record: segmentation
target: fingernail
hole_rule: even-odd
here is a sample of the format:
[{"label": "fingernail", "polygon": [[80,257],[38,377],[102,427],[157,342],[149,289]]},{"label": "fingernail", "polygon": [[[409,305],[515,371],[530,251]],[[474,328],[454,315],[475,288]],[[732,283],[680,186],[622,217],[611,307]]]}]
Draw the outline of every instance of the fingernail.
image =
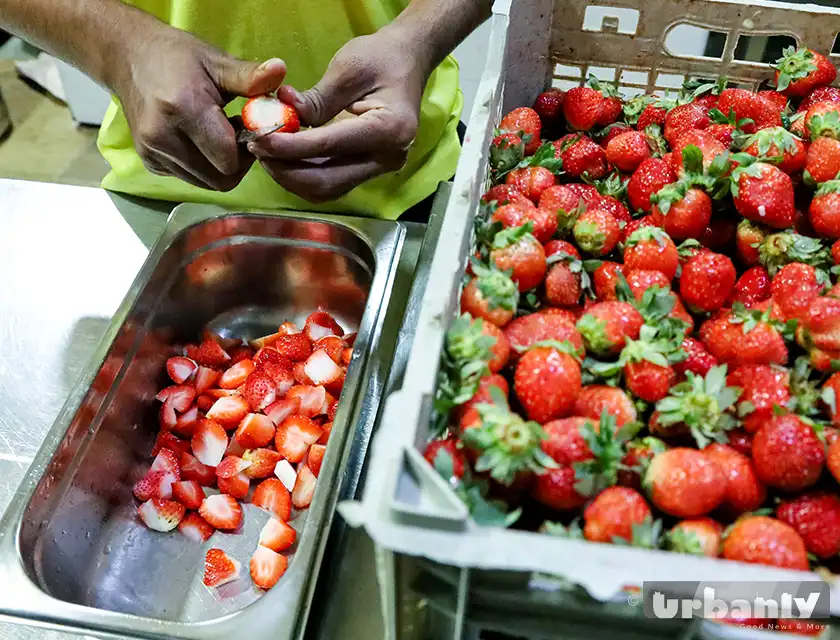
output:
[{"label": "fingernail", "polygon": [[284,64],[282,60],[277,58],[272,58],[267,60],[260,65],[259,70],[262,71],[268,69],[270,66],[278,64]]},{"label": "fingernail", "polygon": [[255,155],[257,154],[258,150],[258,146],[253,142],[249,143],[248,142],[247,148],[249,152]]}]

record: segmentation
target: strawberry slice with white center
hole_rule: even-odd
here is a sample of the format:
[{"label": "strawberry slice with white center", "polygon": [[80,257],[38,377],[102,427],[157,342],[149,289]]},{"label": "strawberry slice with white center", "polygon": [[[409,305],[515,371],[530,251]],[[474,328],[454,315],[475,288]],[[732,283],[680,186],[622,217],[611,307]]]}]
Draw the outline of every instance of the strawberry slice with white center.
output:
[{"label": "strawberry slice with white center", "polygon": [[207,418],[216,422],[226,429],[235,429],[242,421],[249,411],[249,406],[245,399],[239,396],[220,397],[207,413]]},{"label": "strawberry slice with white center", "polygon": [[285,357],[274,347],[262,347],[255,355],[253,359],[255,365],[259,367],[269,362],[271,362],[286,368],[291,368],[292,363],[289,359]]},{"label": "strawberry slice with white center", "polygon": [[195,429],[191,442],[193,455],[203,464],[212,467],[217,467],[222,460],[228,445],[228,439],[225,431],[220,424],[211,419],[205,418],[199,422]]},{"label": "strawberry slice with white center", "polygon": [[205,565],[203,583],[208,587],[212,588],[221,586],[234,581],[238,579],[240,574],[240,563],[236,560],[231,558],[221,549],[214,548],[207,551],[205,559]]},{"label": "strawberry slice with white center", "polygon": [[243,500],[247,497],[250,487],[250,479],[242,472],[230,477],[217,477],[217,484],[219,491],[236,499]]},{"label": "strawberry slice with white center", "polygon": [[179,532],[191,541],[198,543],[206,542],[213,534],[215,529],[208,523],[197,513],[193,512],[188,514],[181,522],[178,526]]},{"label": "strawberry slice with white center", "polygon": [[166,499],[172,498],[172,490],[173,484],[177,482],[178,478],[170,472],[165,470],[149,470],[143,478],[136,483],[132,489],[134,494],[140,502],[145,502],[153,498]]},{"label": "strawberry slice with white center", "polygon": [[174,475],[177,481],[181,479],[180,470],[179,455],[172,450],[167,448],[162,448],[157,454],[150,467],[150,471],[165,471]]},{"label": "strawberry slice with white center", "polygon": [[218,382],[218,386],[223,389],[235,389],[242,385],[255,368],[254,362],[248,359],[243,359],[232,366],[223,373]]},{"label": "strawberry slice with white center", "polygon": [[324,350],[336,364],[342,364],[342,354],[345,348],[345,343],[339,336],[327,336],[316,341],[312,346],[313,350]]},{"label": "strawberry slice with white center", "polygon": [[[275,401],[276,397],[276,385],[274,381],[266,375],[259,371],[255,371],[246,380],[242,394],[247,406],[254,411],[259,411],[264,409]],[[244,413],[241,419],[244,418]]]},{"label": "strawberry slice with white center", "polygon": [[[300,412],[301,404],[300,397],[290,397],[278,401],[266,408],[265,413],[272,423],[276,426],[280,424],[290,415]],[[272,437],[273,440],[273,432]]]},{"label": "strawberry slice with white center", "polygon": [[294,107],[273,96],[267,96],[251,97],[243,107],[241,114],[244,127],[250,131],[256,131],[274,129],[279,132],[288,133],[296,133],[300,128],[300,118]]},{"label": "strawberry slice with white center", "polygon": [[162,430],[170,431],[177,426],[177,415],[172,398],[168,398],[161,406],[159,414],[159,425]]},{"label": "strawberry slice with white center", "polygon": [[293,415],[286,418],[278,428],[275,438],[275,446],[278,452],[290,462],[295,463],[301,462],[306,454],[309,446],[317,442],[323,432],[322,428],[310,419],[302,415]]},{"label": "strawberry slice with white center", "polygon": [[240,396],[241,394],[239,388],[235,389],[227,389],[213,388],[206,391],[205,395],[209,396],[217,400],[221,398],[230,397]]},{"label": "strawberry slice with white center", "polygon": [[181,475],[184,480],[195,481],[200,485],[209,487],[215,485],[216,481],[216,474],[214,468],[203,464],[194,456],[188,452],[181,452],[180,457]]},{"label": "strawberry slice with white center", "polygon": [[311,503],[316,486],[317,478],[307,465],[301,465],[298,471],[297,479],[292,494],[292,502],[295,507],[299,509],[308,508]]},{"label": "strawberry slice with white center", "polygon": [[254,349],[259,351],[264,348],[269,347],[278,341],[284,334],[278,333],[267,335],[250,341],[250,346]]},{"label": "strawberry slice with white center", "polygon": [[321,414],[323,409],[326,398],[326,390],[321,386],[314,386],[298,385],[291,388],[286,395],[288,399],[295,398],[299,398],[301,403],[299,413],[307,417],[313,417]]},{"label": "strawberry slice with white center", "polygon": [[306,362],[296,362],[293,368],[293,376],[296,383],[300,385],[309,386],[313,386],[313,382],[309,377],[306,371]]},{"label": "strawberry slice with white center", "polygon": [[196,392],[195,388],[189,385],[171,385],[161,390],[156,396],[156,400],[163,402],[171,399],[173,408],[178,412],[182,412],[189,408],[196,396]]},{"label": "strawberry slice with white center", "polygon": [[138,509],[139,516],[145,525],[152,530],[162,532],[167,532],[175,529],[184,517],[186,511],[183,505],[175,501],[156,498],[152,498],[141,505]]},{"label": "strawberry slice with white center", "polygon": [[284,556],[264,546],[258,546],[251,559],[250,564],[250,572],[252,580],[257,587],[264,590],[268,590],[275,586],[286,571],[288,564],[288,559]]},{"label": "strawberry slice with white center", "polygon": [[275,465],[274,474],[280,480],[289,492],[292,491],[296,482],[297,472],[288,460],[282,459]]},{"label": "strawberry slice with white center", "polygon": [[179,356],[175,356],[167,360],[166,366],[167,372],[171,379],[179,386],[191,378],[198,368],[198,364],[190,358]]},{"label": "strawberry slice with white center", "polygon": [[252,465],[251,461],[232,455],[227,455],[216,468],[216,475],[220,478],[230,478],[244,471]]},{"label": "strawberry slice with white center", "polygon": [[221,373],[211,368],[201,366],[196,372],[194,381],[196,392],[199,396],[204,393],[215,385],[221,377]]},{"label": "strawberry slice with white center", "polygon": [[187,510],[197,510],[201,505],[205,497],[202,487],[198,482],[185,480],[172,484],[172,498],[184,506]]},{"label": "strawberry slice with white center", "polygon": [[252,504],[268,511],[272,513],[283,521],[289,521],[291,514],[291,498],[289,490],[277,478],[269,478],[258,485],[255,490],[251,500]]},{"label": "strawberry slice with white center", "polygon": [[309,449],[306,459],[306,464],[316,477],[319,475],[325,453],[326,445],[314,444]]},{"label": "strawberry slice with white center", "polygon": [[159,432],[150,455],[152,457],[157,455],[163,448],[168,448],[179,454],[179,455],[184,452],[190,452],[190,442],[182,440],[166,430]]},{"label": "strawberry slice with white center", "polygon": [[340,378],[344,370],[335,363],[325,350],[321,349],[312,353],[307,360],[304,366],[304,370],[309,379],[317,385],[322,385],[334,382]]},{"label": "strawberry slice with white center", "polygon": [[329,313],[322,311],[317,311],[309,315],[305,323],[304,333],[309,337],[310,341],[314,342],[324,337],[335,335],[340,337],[344,335],[344,331],[341,327]]},{"label": "strawberry slice with white center", "polygon": [[273,450],[265,448],[259,448],[246,451],[243,456],[245,460],[251,463],[244,471],[245,475],[250,478],[257,479],[267,478],[273,475],[276,464],[282,459],[281,455]]},{"label": "strawberry slice with white center", "polygon": [[248,449],[252,449],[263,447],[273,441],[275,433],[275,424],[269,416],[251,413],[247,415],[240,424],[234,435],[235,440],[242,446]]},{"label": "strawberry slice with white center", "polygon": [[259,545],[266,547],[278,553],[290,548],[294,543],[296,539],[296,533],[295,529],[285,522],[277,518],[271,518],[265,525],[261,531],[259,539]]},{"label": "strawberry slice with white center", "polygon": [[281,324],[278,329],[278,333],[282,335],[290,335],[300,333],[301,329],[297,327],[294,323],[288,321]]},{"label": "strawberry slice with white center", "polygon": [[199,514],[212,526],[216,529],[224,531],[235,531],[240,525],[242,521],[242,510],[237,500],[230,496],[225,494],[218,494],[206,497],[199,508]]},{"label": "strawberry slice with white center", "polygon": [[191,438],[194,432],[199,416],[198,406],[194,406],[178,417],[173,432],[183,437]]}]

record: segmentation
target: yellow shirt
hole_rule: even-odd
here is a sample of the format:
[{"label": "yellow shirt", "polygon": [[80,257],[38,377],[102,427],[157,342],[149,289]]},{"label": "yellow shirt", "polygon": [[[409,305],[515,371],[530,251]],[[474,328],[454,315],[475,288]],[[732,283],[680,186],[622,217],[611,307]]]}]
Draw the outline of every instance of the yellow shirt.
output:
[{"label": "yellow shirt", "polygon": [[[175,178],[160,177],[146,171],[134,147],[128,124],[118,101],[114,100],[106,115],[98,140],[100,151],[112,169],[103,180],[103,188],[155,199],[209,203],[246,208],[309,210],[372,216],[393,219],[434,192],[439,182],[450,178],[454,172],[460,148],[456,130],[463,102],[458,85],[458,66],[450,56],[434,72],[428,82],[422,103],[418,134],[406,164],[399,172],[386,174],[361,185],[339,200],[315,205],[281,189],[256,162],[238,187],[226,194],[200,189]],[[409,1],[403,0],[128,0],[134,5],[175,27],[193,34],[241,59],[261,61],[274,57],[282,58],[288,67],[287,84],[304,91],[318,82],[336,51],[351,38],[372,33],[394,19]],[[227,107],[228,115],[238,114],[244,101],[239,99]]]}]

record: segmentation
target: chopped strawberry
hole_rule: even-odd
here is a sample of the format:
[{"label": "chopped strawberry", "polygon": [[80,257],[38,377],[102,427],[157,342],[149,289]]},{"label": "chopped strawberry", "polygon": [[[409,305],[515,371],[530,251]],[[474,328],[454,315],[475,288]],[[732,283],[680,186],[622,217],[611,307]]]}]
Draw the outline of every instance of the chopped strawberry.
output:
[{"label": "chopped strawberry", "polygon": [[290,335],[294,334],[301,333],[301,330],[292,322],[287,321],[278,326],[278,333],[282,335]]},{"label": "chopped strawberry", "polygon": [[159,414],[159,423],[161,430],[170,431],[177,425],[177,414],[175,410],[173,400],[167,399],[161,406]]},{"label": "chopped strawberry", "polygon": [[234,435],[235,440],[243,447],[247,449],[254,449],[265,446],[274,440],[275,432],[275,425],[270,416],[259,414],[249,413],[241,422]]},{"label": "chopped strawberry", "polygon": [[251,464],[251,462],[236,456],[227,455],[216,468],[216,475],[220,478],[231,478],[236,475],[245,471]]},{"label": "chopped strawberry", "polygon": [[205,497],[202,487],[197,481],[186,481],[175,482],[172,486],[172,495],[173,499],[183,505],[186,509],[195,510],[200,507]]},{"label": "chopped strawberry", "polygon": [[229,352],[231,357],[231,364],[235,364],[242,361],[247,360],[252,360],[255,352],[252,348],[243,345],[235,348]]},{"label": "chopped strawberry", "polygon": [[336,336],[327,336],[314,342],[312,346],[313,350],[324,350],[336,364],[342,364],[342,355],[345,348],[345,341]]},{"label": "chopped strawberry", "polygon": [[353,353],[353,348],[345,348],[342,354],[341,363],[346,366],[350,366],[349,365],[352,359]]},{"label": "chopped strawberry", "polygon": [[302,333],[281,336],[273,345],[282,356],[294,362],[306,360],[312,351],[312,347],[310,341],[306,335]]},{"label": "chopped strawberry", "polygon": [[[279,425],[288,416],[299,412],[301,408],[301,398],[295,396],[286,398],[278,401],[269,406],[265,410],[266,416],[270,418],[272,422],[275,426]],[[273,438],[273,429],[272,431],[272,440]]]},{"label": "chopped strawberry", "polygon": [[199,365],[210,367],[219,367],[227,365],[231,359],[229,354],[216,342],[212,340],[204,340],[201,345],[189,354]]},{"label": "chopped strawberry", "polygon": [[198,406],[192,406],[191,408],[177,418],[175,427],[173,427],[173,431],[180,436],[187,438],[191,438],[199,417]]},{"label": "chopped strawberry", "polygon": [[250,346],[258,351],[271,346],[275,344],[279,339],[285,335],[285,334],[278,332],[255,339],[250,342]]},{"label": "chopped strawberry", "polygon": [[314,384],[306,372],[306,367],[304,362],[299,362],[294,364],[293,369],[293,374],[294,380],[297,384],[307,386],[311,386]]},{"label": "chopped strawberry", "polygon": [[[331,431],[333,426],[333,422],[331,421],[326,423],[322,427],[323,431],[322,435],[317,442],[318,444],[327,445]],[[333,406],[333,408],[338,407],[337,401]],[[334,413],[331,407],[331,411],[334,419]]]},{"label": "chopped strawberry", "polygon": [[270,589],[276,584],[286,571],[288,564],[288,559],[284,556],[264,546],[258,546],[251,559],[250,564],[250,572],[253,582],[258,588],[266,590]]},{"label": "chopped strawberry", "polygon": [[168,499],[172,498],[172,486],[178,480],[173,473],[163,470],[151,470],[133,486],[133,493],[139,501],[145,502],[153,498]]},{"label": "chopped strawberry", "polygon": [[243,473],[239,473],[227,478],[217,477],[217,485],[221,493],[240,500],[246,499],[250,489],[250,479]]},{"label": "chopped strawberry", "polygon": [[250,360],[241,360],[226,370],[221,376],[218,382],[218,386],[223,389],[235,389],[244,384],[248,377],[255,368],[254,362]]},{"label": "chopped strawberry", "polygon": [[303,465],[299,468],[296,482],[292,494],[292,502],[295,507],[299,509],[308,508],[312,500],[316,485],[317,478],[307,465]]},{"label": "chopped strawberry", "polygon": [[179,456],[173,449],[163,448],[157,453],[149,471],[161,471],[168,472],[175,476],[176,480],[180,480],[181,475],[179,460]]},{"label": "chopped strawberry", "polygon": [[236,397],[241,395],[239,388],[235,389],[228,389],[212,388],[207,391],[204,395],[209,396],[216,400],[221,398]]},{"label": "chopped strawberry", "polygon": [[243,419],[248,412],[248,407],[255,411],[264,409],[275,401],[276,397],[276,386],[273,380],[261,372],[256,371],[247,377],[243,393],[245,410],[237,421],[237,425]]},{"label": "chopped strawberry", "polygon": [[225,531],[233,531],[238,528],[242,520],[242,510],[238,502],[231,496],[224,494],[210,495],[203,501],[199,509],[199,514],[212,526],[217,529]]},{"label": "chopped strawberry", "polygon": [[209,418],[205,418],[197,425],[191,442],[193,454],[201,463],[211,467],[216,467],[222,460],[228,445],[228,437],[220,424]]},{"label": "chopped strawberry", "polygon": [[171,385],[161,390],[156,396],[157,401],[164,402],[170,401],[173,409],[179,413],[187,410],[191,406],[196,395],[196,391],[192,386],[186,385]]},{"label": "chopped strawberry", "polygon": [[317,385],[329,384],[336,381],[342,375],[343,371],[328,354],[325,350],[317,350],[308,358],[305,364],[304,369],[309,379]]},{"label": "chopped strawberry", "polygon": [[316,443],[316,444],[311,445],[306,458],[306,463],[312,472],[316,477],[318,476],[321,468],[326,446],[322,445]]},{"label": "chopped strawberry", "polygon": [[318,386],[297,385],[289,390],[287,394],[287,399],[295,398],[299,398],[301,403],[299,414],[309,417],[320,415],[324,407],[326,396],[326,391],[324,387]]},{"label": "chopped strawberry", "polygon": [[275,438],[275,444],[277,451],[292,463],[297,463],[302,461],[310,445],[315,444],[324,431],[308,417],[301,415],[292,415],[285,419],[278,428]]},{"label": "chopped strawberry", "polygon": [[214,533],[214,528],[208,523],[197,513],[193,512],[188,514],[181,522],[178,527],[179,532],[191,541],[198,543],[206,542]]},{"label": "chopped strawberry", "polygon": [[199,396],[215,385],[221,376],[221,373],[211,368],[202,366],[198,368],[194,380],[196,392]]},{"label": "chopped strawberry", "polygon": [[291,547],[294,543],[296,539],[296,530],[285,522],[277,518],[271,518],[266,524],[261,531],[259,539],[259,545],[266,547],[278,553]]},{"label": "chopped strawberry", "polygon": [[171,379],[179,386],[191,378],[198,368],[196,362],[189,358],[181,356],[169,358],[166,364],[167,372]]},{"label": "chopped strawberry", "polygon": [[289,462],[288,460],[282,459],[275,464],[274,474],[283,484],[290,493],[293,489],[296,481],[297,474],[293,466]]},{"label": "chopped strawberry", "polygon": [[255,365],[258,367],[269,362],[273,362],[281,365],[285,367],[290,367],[292,363],[289,359],[281,355],[277,349],[273,347],[262,347],[255,355],[253,359]]},{"label": "chopped strawberry", "polygon": [[273,450],[265,448],[259,448],[247,451],[243,455],[244,460],[251,464],[244,470],[244,474],[249,478],[258,479],[267,478],[273,475],[276,464],[283,458],[280,454]]},{"label": "chopped strawberry", "polygon": [[[305,322],[304,333],[308,331],[318,333],[319,331],[324,335],[318,335],[317,337],[309,336],[311,341],[314,342],[322,337],[329,335],[344,336],[344,330],[329,313],[322,311],[316,311],[309,315]],[[324,333],[324,331],[329,331],[329,333]],[[319,326],[323,329],[318,329]]]},{"label": "chopped strawberry", "polygon": [[246,450],[246,449],[239,444],[235,439],[236,438],[231,438],[227,449],[225,453],[226,456],[230,455],[231,456],[242,457]]},{"label": "chopped strawberry", "polygon": [[208,587],[217,587],[236,580],[239,578],[240,568],[239,562],[231,558],[223,550],[214,548],[207,551],[205,559],[205,566],[203,582]]},{"label": "chopped strawberry", "polygon": [[242,109],[241,115],[244,127],[250,131],[254,131],[281,126],[278,130],[283,133],[296,133],[300,128],[300,119],[297,111],[293,106],[282,101],[277,97],[269,95],[261,95],[249,98]]},{"label": "chopped strawberry", "polygon": [[239,396],[231,396],[218,399],[207,413],[207,418],[216,422],[221,425],[224,429],[235,429],[245,417],[249,411],[249,403],[243,398]]},{"label": "chopped strawberry", "polygon": [[167,532],[175,529],[182,520],[185,514],[185,510],[184,506],[175,501],[156,498],[152,498],[141,505],[138,509],[138,514],[140,518],[147,527],[152,530],[162,532]]},{"label": "chopped strawberry", "polygon": [[211,341],[218,344],[227,351],[229,351],[242,345],[242,341],[237,338],[223,338],[221,335],[206,329],[201,332],[201,337],[202,341]]},{"label": "chopped strawberry", "polygon": [[150,456],[155,456],[164,448],[168,448],[180,454],[186,452],[190,452],[190,442],[188,441],[182,440],[171,433],[167,431],[160,431],[157,437]]},{"label": "chopped strawberry", "polygon": [[287,392],[295,383],[294,368],[303,363],[292,363],[286,360],[286,364],[271,361],[265,362],[257,367],[255,371],[272,380],[275,386],[276,397],[283,397]]},{"label": "chopped strawberry", "polygon": [[187,452],[181,452],[180,457],[181,475],[184,480],[196,482],[202,486],[213,486],[216,482],[215,468],[202,464],[195,456]]},{"label": "chopped strawberry", "polygon": [[265,480],[257,486],[252,497],[251,502],[256,506],[266,510],[272,513],[284,521],[289,521],[291,514],[291,499],[290,492],[278,478],[270,478]]},{"label": "chopped strawberry", "polygon": [[196,401],[196,406],[200,412],[201,411],[205,413],[210,410],[215,403],[217,399],[207,394],[203,394],[198,397]]}]

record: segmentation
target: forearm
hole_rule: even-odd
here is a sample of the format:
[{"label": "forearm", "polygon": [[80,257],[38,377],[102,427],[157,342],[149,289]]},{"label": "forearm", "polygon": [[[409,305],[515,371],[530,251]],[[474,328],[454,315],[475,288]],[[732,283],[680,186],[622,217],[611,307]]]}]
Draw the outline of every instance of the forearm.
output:
[{"label": "forearm", "polygon": [[76,66],[102,84],[114,90],[120,70],[121,61],[126,62],[124,53],[130,43],[164,25],[151,16],[117,0],[4,0],[0,0],[0,26],[12,33],[54,55]]},{"label": "forearm", "polygon": [[410,4],[390,26],[404,38],[406,45],[415,51],[419,63],[423,65],[429,73],[478,26],[491,15],[493,0],[413,0]]}]

